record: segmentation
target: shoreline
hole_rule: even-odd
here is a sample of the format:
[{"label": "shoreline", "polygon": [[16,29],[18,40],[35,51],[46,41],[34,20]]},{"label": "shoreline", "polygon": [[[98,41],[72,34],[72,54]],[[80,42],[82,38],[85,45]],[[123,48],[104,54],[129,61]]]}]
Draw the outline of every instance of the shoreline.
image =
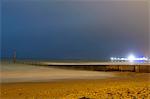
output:
[{"label": "shoreline", "polygon": [[53,67],[37,66],[32,65],[18,64],[5,64],[1,67],[2,69],[0,75],[1,82],[32,82],[30,81],[34,82],[39,81],[37,82],[44,81],[42,82],[46,81],[68,79],[99,79],[115,77],[115,75],[111,72],[102,72],[96,71],[80,70],[67,69],[63,68]]}]

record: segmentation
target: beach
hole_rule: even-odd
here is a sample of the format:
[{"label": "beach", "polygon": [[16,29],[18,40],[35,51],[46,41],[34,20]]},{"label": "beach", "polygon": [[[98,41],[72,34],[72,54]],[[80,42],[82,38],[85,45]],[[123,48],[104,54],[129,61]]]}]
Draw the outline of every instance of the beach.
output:
[{"label": "beach", "polygon": [[94,71],[78,70],[70,69],[60,68],[52,66],[39,66],[23,64],[10,64],[6,63],[1,65],[1,71],[0,75],[1,81],[2,83],[6,83],[23,82],[41,82],[57,80],[74,79],[101,79],[115,77],[115,75],[113,73],[109,72],[102,72]]},{"label": "beach", "polygon": [[2,69],[0,77],[1,77],[1,99],[149,99],[150,97],[150,84],[149,86],[150,77],[149,73],[145,73],[123,72],[106,72],[94,71],[78,70],[62,69],[54,67],[36,66],[31,65],[13,64],[15,65],[4,64],[3,66],[2,64]]}]

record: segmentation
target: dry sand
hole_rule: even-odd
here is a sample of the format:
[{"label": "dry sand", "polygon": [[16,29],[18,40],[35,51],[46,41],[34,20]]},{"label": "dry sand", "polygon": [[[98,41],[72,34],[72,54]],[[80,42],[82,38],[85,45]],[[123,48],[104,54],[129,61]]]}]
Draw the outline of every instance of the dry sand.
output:
[{"label": "dry sand", "polygon": [[[10,68],[5,65],[5,67],[6,68],[2,67],[1,76],[0,76],[2,80],[1,85],[1,99],[81,99],[114,99],[150,99],[150,91],[149,80],[150,82],[149,76],[150,78],[149,73],[135,73],[121,72],[123,73],[115,72],[95,72],[91,71],[75,70],[69,70],[54,68],[31,66],[32,67],[29,66],[25,68],[23,66],[19,68],[20,67],[15,67],[18,68],[14,70]],[[16,65],[14,66],[18,66],[20,65]],[[39,82],[34,82],[37,81]]]}]

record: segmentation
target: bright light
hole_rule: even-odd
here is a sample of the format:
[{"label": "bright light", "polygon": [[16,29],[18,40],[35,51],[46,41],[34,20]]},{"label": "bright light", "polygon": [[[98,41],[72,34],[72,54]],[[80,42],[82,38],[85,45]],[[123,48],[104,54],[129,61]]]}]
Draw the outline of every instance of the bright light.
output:
[{"label": "bright light", "polygon": [[111,60],[114,60],[113,56],[112,58],[111,56]]},{"label": "bright light", "polygon": [[125,58],[121,58],[121,60],[125,60]]},{"label": "bright light", "polygon": [[134,62],[135,59],[136,61],[136,59],[134,55],[130,55],[129,54],[128,59],[130,62]]},{"label": "bright light", "polygon": [[122,58],[124,57],[119,58],[115,57],[110,57],[110,60],[113,62],[135,62],[139,63],[140,62],[141,63],[146,62],[150,62],[150,59],[146,57],[136,57],[132,54],[131,54],[126,58]]}]

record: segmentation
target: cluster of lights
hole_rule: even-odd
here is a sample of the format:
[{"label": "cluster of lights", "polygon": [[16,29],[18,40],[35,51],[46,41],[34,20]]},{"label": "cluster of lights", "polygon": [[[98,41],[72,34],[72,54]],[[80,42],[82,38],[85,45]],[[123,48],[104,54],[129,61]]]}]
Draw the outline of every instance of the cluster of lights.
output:
[{"label": "cluster of lights", "polygon": [[126,58],[120,58],[112,57],[110,58],[112,62],[113,61],[127,61],[131,62],[138,61],[148,61],[149,59],[145,57],[142,57],[138,58],[133,55],[130,55]]}]

